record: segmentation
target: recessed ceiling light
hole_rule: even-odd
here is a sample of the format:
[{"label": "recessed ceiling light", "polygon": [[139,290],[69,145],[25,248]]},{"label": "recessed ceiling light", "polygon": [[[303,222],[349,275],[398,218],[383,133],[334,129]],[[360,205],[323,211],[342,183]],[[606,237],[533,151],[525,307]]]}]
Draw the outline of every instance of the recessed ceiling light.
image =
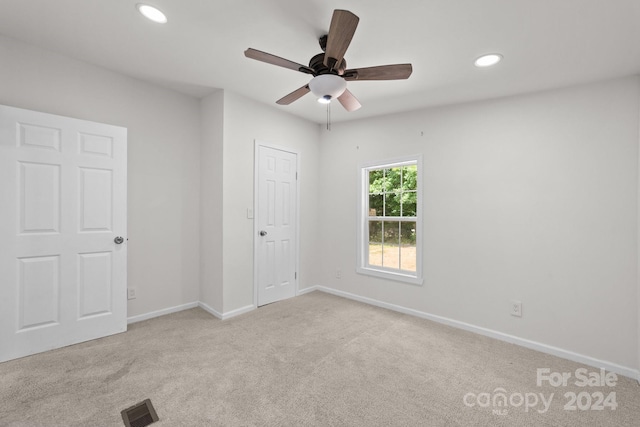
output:
[{"label": "recessed ceiling light", "polygon": [[136,5],[136,6],[140,13],[150,20],[159,23],[166,23],[167,19],[163,12],[156,8],[152,6],[140,3]]},{"label": "recessed ceiling light", "polygon": [[488,67],[496,64],[502,60],[503,56],[499,54],[488,54],[480,57],[475,60],[475,66],[478,67]]}]

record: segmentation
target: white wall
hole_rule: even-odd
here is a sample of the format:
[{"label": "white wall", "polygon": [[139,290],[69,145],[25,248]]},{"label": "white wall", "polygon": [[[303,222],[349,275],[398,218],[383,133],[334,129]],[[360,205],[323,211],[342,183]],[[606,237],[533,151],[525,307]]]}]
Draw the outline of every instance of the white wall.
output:
[{"label": "white wall", "polygon": [[200,301],[220,314],[223,314],[223,269],[222,265],[223,255],[223,220],[222,211],[223,189],[223,142],[224,92],[220,90],[202,99],[201,104],[202,145],[200,162],[201,178],[201,222],[200,226],[201,240],[201,266]]},{"label": "white wall", "polygon": [[228,92],[220,91],[200,100],[0,36],[0,56],[4,60],[0,72],[0,103],[13,106],[128,127],[128,188],[129,286],[137,288],[137,299],[129,301],[128,316],[138,316],[200,300],[221,314],[253,304],[253,221],[246,218],[246,209],[253,206],[253,148],[255,139],[293,148],[301,152],[301,252],[299,278],[300,288],[312,286],[318,270],[317,238],[319,126],[288,114]]},{"label": "white wall", "polygon": [[253,220],[247,218],[247,208],[253,207],[254,165],[254,143],[256,139],[297,150],[300,154],[299,160],[300,182],[300,257],[299,284],[300,289],[314,285],[319,271],[319,260],[317,226],[320,219],[318,213],[320,184],[318,172],[320,149],[319,141],[320,133],[318,125],[296,117],[225,90],[224,95],[223,209],[223,253],[224,313],[254,305],[253,264]]},{"label": "white wall", "polygon": [[196,301],[199,293],[199,223],[200,169],[199,164],[200,140],[199,100],[146,83],[0,36],[0,103],[7,105],[121,126],[128,128],[128,285],[137,288],[137,299],[129,302],[128,316],[133,316]]},{"label": "white wall", "polygon": [[[341,291],[467,323],[634,369],[638,367],[638,290],[637,271],[639,79],[629,78],[608,82],[504,99],[431,109],[355,122],[334,124],[331,132],[322,132],[320,213],[322,267],[319,284]],[[356,176],[358,163],[418,153],[424,153],[424,286],[415,286],[356,274]],[[511,298],[523,301],[523,318],[514,318],[508,313]],[[336,269],[342,269],[342,279],[335,279]]]}]

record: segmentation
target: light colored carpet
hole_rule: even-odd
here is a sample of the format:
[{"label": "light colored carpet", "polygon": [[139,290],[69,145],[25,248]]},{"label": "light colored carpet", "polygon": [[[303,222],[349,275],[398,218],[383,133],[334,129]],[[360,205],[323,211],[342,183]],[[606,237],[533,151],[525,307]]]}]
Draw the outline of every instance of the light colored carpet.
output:
[{"label": "light colored carpet", "polygon": [[[123,426],[120,411],[149,397],[161,420],[152,426],[454,426],[489,425],[522,426],[640,426],[640,388],[636,381],[620,376],[615,387],[576,387],[572,377],[567,387],[536,386],[536,368],[549,368],[551,372],[574,372],[579,368],[596,369],[435,323],[318,292],[272,304],[233,319],[221,322],[198,308],[131,325],[126,333],[0,364],[0,426]],[[601,392],[605,396],[614,391],[618,407],[614,410],[565,410],[569,392],[588,394],[595,404]],[[499,392],[503,389],[514,405],[481,407],[476,404]],[[519,396],[528,397],[533,404],[533,392],[548,399],[554,393],[548,412],[542,413],[543,403],[527,411]],[[583,395],[581,405],[586,408],[587,396]]]}]

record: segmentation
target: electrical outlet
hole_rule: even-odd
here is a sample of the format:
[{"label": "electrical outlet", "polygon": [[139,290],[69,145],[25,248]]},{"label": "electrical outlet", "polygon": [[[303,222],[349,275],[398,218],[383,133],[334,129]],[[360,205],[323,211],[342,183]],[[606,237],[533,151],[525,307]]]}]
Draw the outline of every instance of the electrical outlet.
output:
[{"label": "electrical outlet", "polygon": [[513,316],[518,317],[522,317],[522,301],[512,300],[511,303],[511,309],[510,314]]},{"label": "electrical outlet", "polygon": [[339,269],[337,270],[336,271],[336,277],[337,279],[341,279],[341,270]]},{"label": "electrical outlet", "polygon": [[131,287],[133,288],[128,288],[127,291],[128,292],[127,294],[128,300],[136,299],[136,288]]}]

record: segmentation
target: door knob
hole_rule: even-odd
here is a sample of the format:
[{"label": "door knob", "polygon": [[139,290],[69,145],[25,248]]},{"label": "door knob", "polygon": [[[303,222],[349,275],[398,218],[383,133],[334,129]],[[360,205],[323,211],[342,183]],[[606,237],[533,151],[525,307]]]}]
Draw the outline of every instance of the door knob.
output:
[{"label": "door knob", "polygon": [[267,234],[267,232],[263,230],[259,232],[260,236],[266,236]]},{"label": "door knob", "polygon": [[124,242],[124,238],[120,236],[117,236],[114,240],[115,243],[118,244],[118,245],[123,243]]}]

